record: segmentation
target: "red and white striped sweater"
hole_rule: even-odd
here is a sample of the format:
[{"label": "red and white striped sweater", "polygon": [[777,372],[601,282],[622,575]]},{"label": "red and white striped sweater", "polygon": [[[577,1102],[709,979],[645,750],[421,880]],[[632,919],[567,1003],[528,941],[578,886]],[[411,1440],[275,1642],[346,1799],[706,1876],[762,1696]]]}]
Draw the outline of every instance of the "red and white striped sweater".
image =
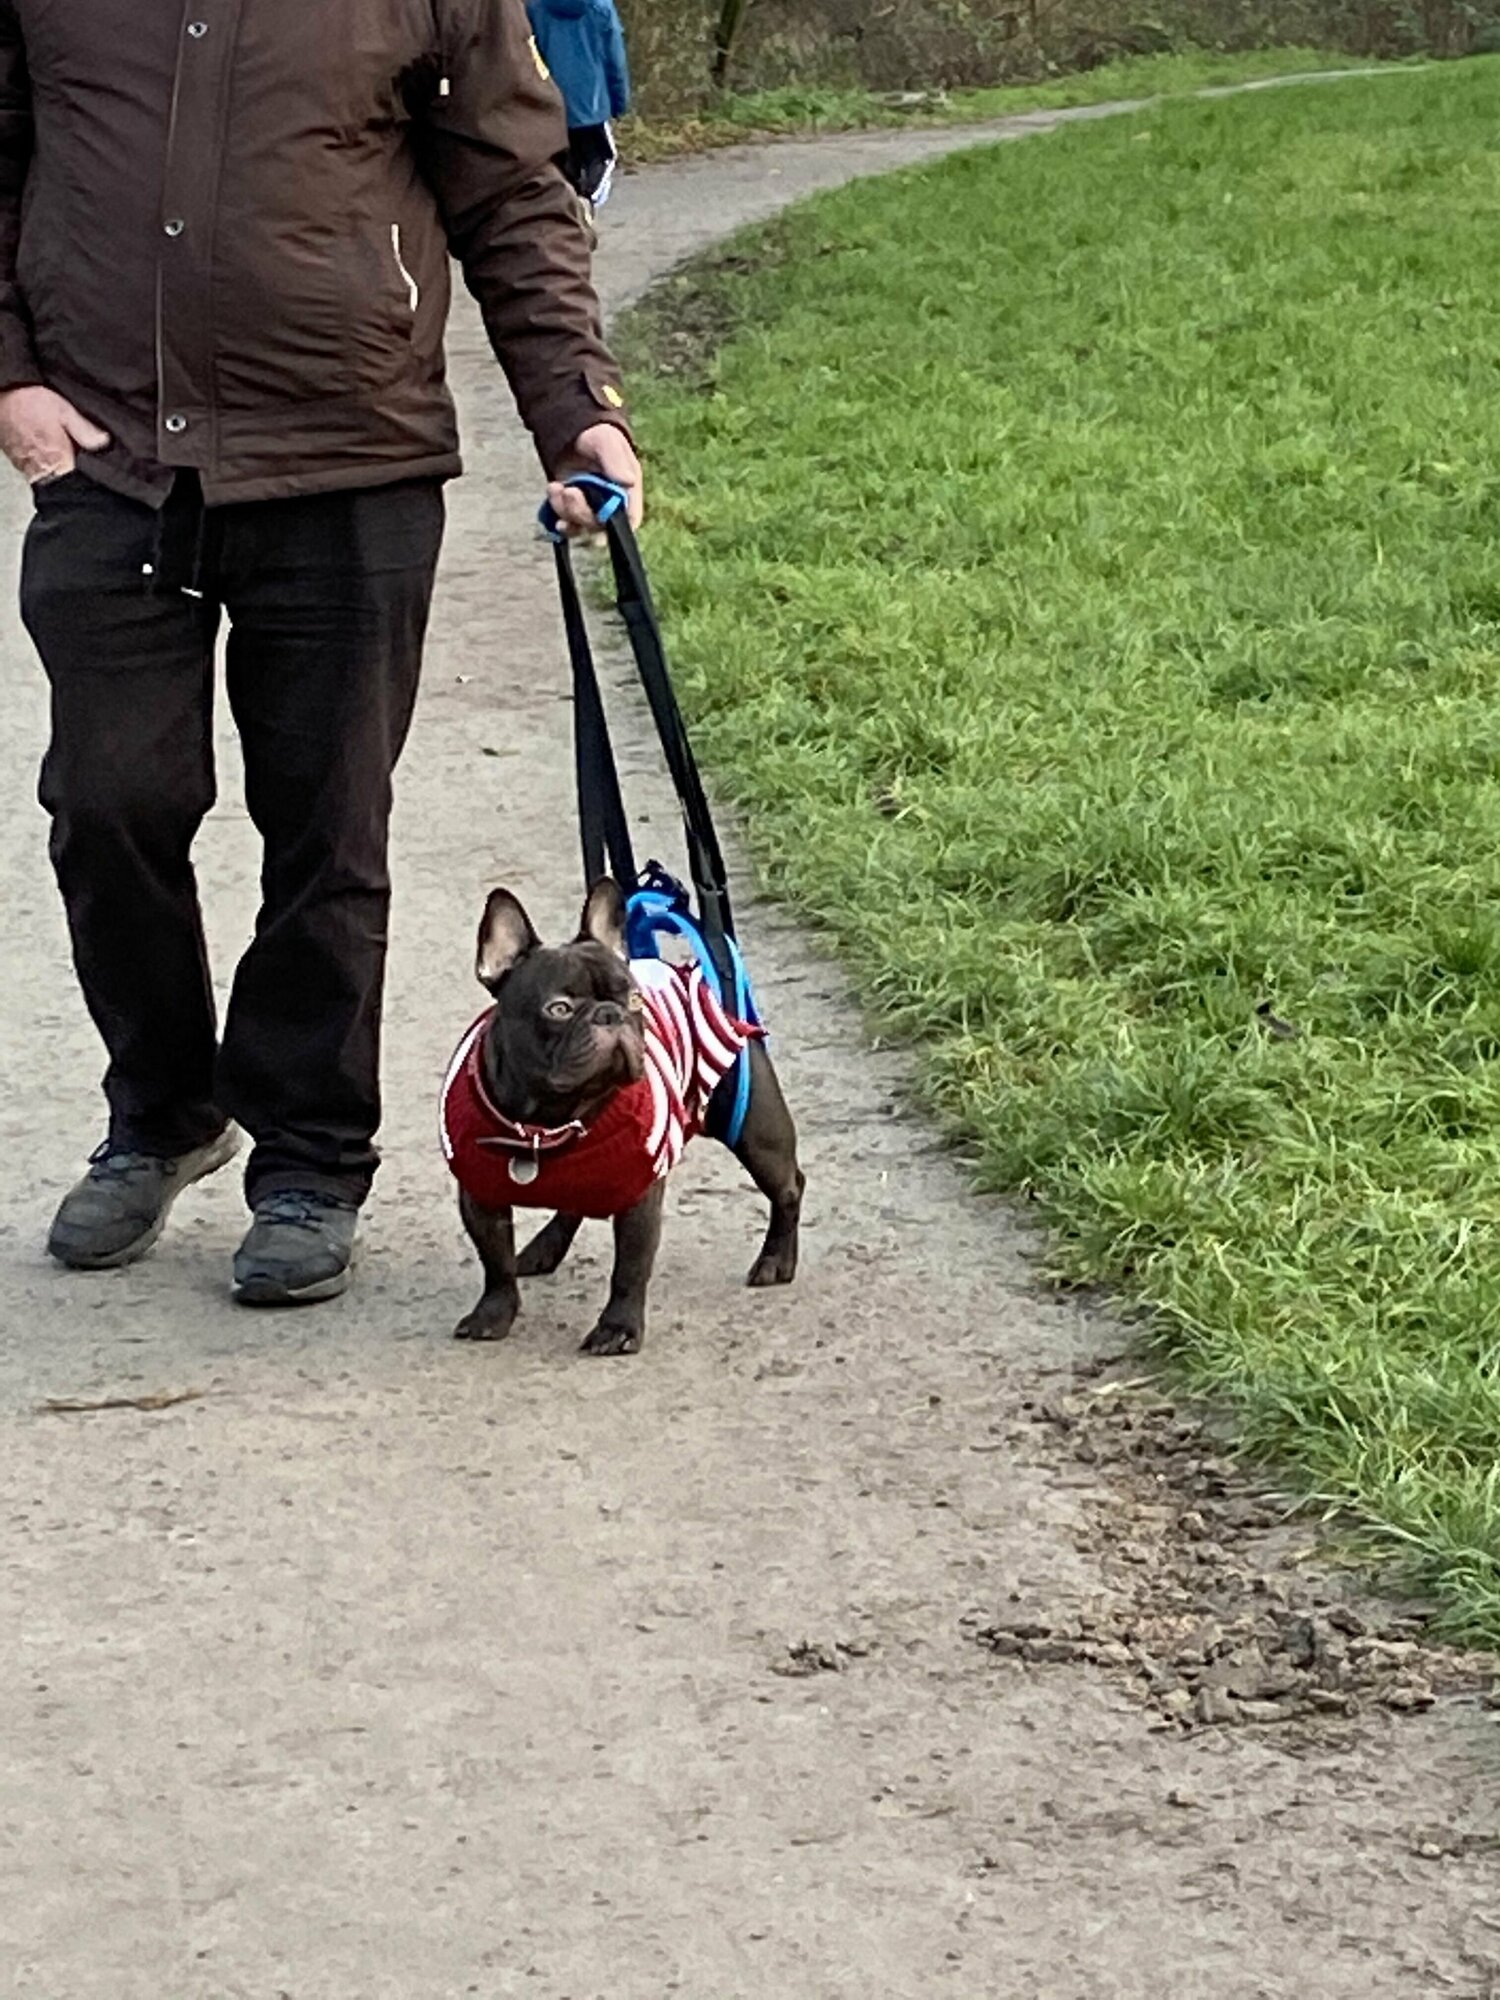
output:
[{"label": "red and white striped sweater", "polygon": [[485,1089],[482,1047],[495,1010],[489,1010],[468,1030],[450,1065],[442,1093],[440,1129],[445,1158],[464,1190],[484,1208],[528,1207],[593,1218],[610,1218],[631,1208],[677,1164],[689,1140],[701,1132],[713,1092],[759,1030],[732,1018],[707,986],[700,967],[646,960],[632,962],[631,973],[644,1002],[645,1070],[641,1080],[618,1090],[592,1124],[545,1128],[523,1125],[502,1116]]}]

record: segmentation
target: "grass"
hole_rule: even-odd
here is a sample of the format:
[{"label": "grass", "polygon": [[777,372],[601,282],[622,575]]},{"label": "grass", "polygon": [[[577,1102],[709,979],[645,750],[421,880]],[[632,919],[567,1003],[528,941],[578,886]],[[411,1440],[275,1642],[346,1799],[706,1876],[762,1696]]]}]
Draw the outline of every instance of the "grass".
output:
[{"label": "grass", "polygon": [[1058,1268],[1136,1301],[1190,1383],[1230,1402],[1246,1438],[1430,1585],[1454,1633],[1500,1639],[1500,297],[1491,274],[1500,189],[1500,63],[1479,62],[1218,103],[1189,103],[977,153],[810,202],[656,297],[626,339],[658,362],[636,393],[656,486],[649,554],[701,742],[773,882],[836,939],[877,1013],[918,1047],[930,1101],[979,1146],[986,1187],[1030,1192],[1054,1228]]},{"label": "grass", "polygon": [[726,95],[696,113],[673,119],[626,118],[619,127],[624,159],[635,165],[753,139],[899,126],[966,123],[1023,112],[1131,98],[1177,95],[1277,76],[1365,66],[1358,59],[1330,50],[1287,47],[1243,52],[1196,50],[1121,59],[1084,72],[1060,75],[1046,81],[951,93],[935,92],[904,106],[866,90],[826,88],[786,89]]}]

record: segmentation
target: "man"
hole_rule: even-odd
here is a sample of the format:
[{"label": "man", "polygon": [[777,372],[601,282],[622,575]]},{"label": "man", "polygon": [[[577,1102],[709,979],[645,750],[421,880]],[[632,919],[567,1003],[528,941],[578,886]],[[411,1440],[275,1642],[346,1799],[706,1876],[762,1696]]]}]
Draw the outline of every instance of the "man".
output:
[{"label": "man", "polygon": [[[48,1248],[65,1265],[93,1269],[131,1262],[156,1242],[177,1193],[231,1158],[234,1121],[253,1138],[246,1187],[254,1221],[234,1260],[234,1295],[251,1305],[326,1299],[346,1287],[357,1216],[377,1165],[378,1049],[388,910],[387,837],[392,775],[410,721],[442,525],[442,482],[461,470],[443,362],[450,250],[459,261],[570,528],[588,525],[588,508],[560,475],[592,468],[626,485],[638,519],[641,483],[614,364],[601,339],[585,222],[559,168],[568,145],[562,108],[517,0],[195,0],[184,9],[129,0],[0,0],[0,446],[34,486],[36,507],[23,558],[22,611],[52,688],[52,733],[40,784],[82,992],[107,1049],[108,1134],[57,1213]],[[226,618],[228,698],[243,742],[248,809],[264,843],[261,913],[218,1036],[189,849],[214,795],[210,719],[214,640]]]}]

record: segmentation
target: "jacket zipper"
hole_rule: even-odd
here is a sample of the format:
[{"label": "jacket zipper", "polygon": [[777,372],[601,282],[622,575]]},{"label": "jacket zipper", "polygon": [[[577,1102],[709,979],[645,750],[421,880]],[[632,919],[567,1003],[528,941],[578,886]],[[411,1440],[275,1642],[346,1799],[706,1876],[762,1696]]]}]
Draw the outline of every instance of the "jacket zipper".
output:
[{"label": "jacket zipper", "polygon": [[[157,426],[161,426],[165,416],[164,270],[162,252],[158,244],[156,261],[154,355],[157,386]],[[175,159],[175,144],[182,84],[183,50],[179,39],[170,105],[166,147],[167,171],[171,172]]]},{"label": "jacket zipper", "polygon": [[407,288],[410,309],[413,315],[417,314],[420,298],[420,290],[419,285],[404,261],[401,243],[400,223],[392,223],[391,228],[391,240],[393,256],[400,274]]}]

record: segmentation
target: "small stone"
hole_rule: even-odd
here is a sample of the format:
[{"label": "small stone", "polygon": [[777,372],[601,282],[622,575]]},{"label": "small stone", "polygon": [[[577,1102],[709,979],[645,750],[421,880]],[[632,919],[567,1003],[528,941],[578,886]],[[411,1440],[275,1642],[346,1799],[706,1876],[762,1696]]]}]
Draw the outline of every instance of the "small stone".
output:
[{"label": "small stone", "polygon": [[[1130,1649],[1117,1641],[1104,1641],[1091,1646],[1087,1656],[1094,1664],[1104,1667],[1117,1668],[1129,1667],[1134,1663]],[[1496,1705],[1500,1707],[1500,1695],[1496,1696]]]},{"label": "small stone", "polygon": [[1077,1643],[1064,1637],[1026,1641],[1023,1648],[1023,1656],[1030,1662],[1041,1664],[1060,1664],[1073,1662],[1077,1659],[1079,1650]]},{"label": "small stone", "polygon": [[1281,1661],[1268,1661],[1257,1644],[1253,1643],[1234,1652],[1215,1669],[1216,1675],[1222,1676],[1219,1682],[1241,1700],[1273,1701],[1292,1690],[1298,1684],[1296,1672]]},{"label": "small stone", "polygon": [[1370,1642],[1364,1655],[1371,1663],[1384,1667],[1395,1667],[1403,1665],[1417,1658],[1421,1650],[1415,1642],[1377,1639]]},{"label": "small stone", "polygon": [[1252,1699],[1239,1703],[1237,1713],[1242,1720],[1251,1724],[1275,1724],[1289,1719],[1289,1711],[1285,1705],[1277,1701]]},{"label": "small stone", "polygon": [[1288,1621],[1284,1631],[1283,1650],[1292,1665],[1303,1670],[1310,1669],[1316,1662],[1319,1650],[1319,1636],[1314,1621],[1308,1617],[1297,1617]]},{"label": "small stone", "polygon": [[1436,1698],[1434,1691],[1428,1683],[1419,1679],[1413,1679],[1383,1691],[1378,1698],[1386,1708],[1399,1712],[1418,1712],[1433,1706]]},{"label": "small stone", "polygon": [[1166,1802],[1169,1806],[1183,1810],[1192,1810],[1201,1809],[1201,1802],[1189,1792],[1175,1788],[1168,1792]]},{"label": "small stone", "polygon": [[1214,1620],[1207,1620],[1200,1624],[1179,1647],[1174,1648],[1172,1657],[1177,1663],[1203,1662],[1212,1659],[1223,1636],[1221,1627]]},{"label": "small stone", "polygon": [[1200,1688],[1193,1702],[1192,1711],[1194,1719],[1203,1726],[1217,1726],[1231,1723],[1236,1720],[1236,1705],[1230,1696],[1222,1689],[1204,1686]]},{"label": "small stone", "polygon": [[1193,1710],[1194,1698],[1190,1691],[1184,1688],[1178,1688],[1161,1697],[1159,1707],[1162,1713],[1173,1721],[1186,1720]]},{"label": "small stone", "polygon": [[1353,1705],[1352,1699],[1348,1694],[1332,1689],[1310,1687],[1305,1690],[1305,1698],[1314,1709],[1327,1713],[1351,1713]]}]

